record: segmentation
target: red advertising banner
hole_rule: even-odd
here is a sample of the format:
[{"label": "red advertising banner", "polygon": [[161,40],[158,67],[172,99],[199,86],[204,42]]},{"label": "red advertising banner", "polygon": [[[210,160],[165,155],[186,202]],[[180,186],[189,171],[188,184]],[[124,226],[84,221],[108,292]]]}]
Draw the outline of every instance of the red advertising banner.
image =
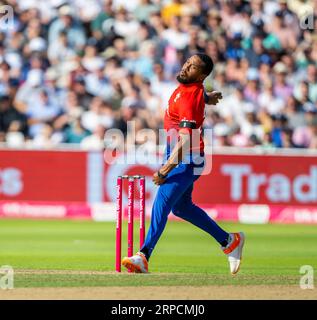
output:
[{"label": "red advertising banner", "polygon": [[86,175],[86,164],[87,152],[29,151],[0,151],[0,200],[4,200],[47,201],[86,201],[86,186],[87,182]]}]

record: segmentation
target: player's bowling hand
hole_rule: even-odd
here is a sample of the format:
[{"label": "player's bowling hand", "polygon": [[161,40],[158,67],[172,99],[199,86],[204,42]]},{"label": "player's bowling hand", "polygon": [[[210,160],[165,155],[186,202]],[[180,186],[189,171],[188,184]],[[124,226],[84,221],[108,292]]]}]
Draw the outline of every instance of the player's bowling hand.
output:
[{"label": "player's bowling hand", "polygon": [[223,97],[222,98],[222,93],[218,91],[209,91],[211,92],[206,92],[207,97],[208,95],[208,100],[207,104],[212,105],[216,105]]},{"label": "player's bowling hand", "polygon": [[165,178],[161,178],[159,177],[157,172],[156,171],[153,175],[153,179],[151,180],[155,183],[153,184],[160,185],[164,183],[166,179]]}]

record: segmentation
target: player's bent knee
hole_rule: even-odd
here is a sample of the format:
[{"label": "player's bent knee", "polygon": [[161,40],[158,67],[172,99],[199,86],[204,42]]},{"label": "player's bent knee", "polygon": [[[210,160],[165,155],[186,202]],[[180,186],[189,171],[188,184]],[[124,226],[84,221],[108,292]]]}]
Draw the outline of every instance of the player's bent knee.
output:
[{"label": "player's bent knee", "polygon": [[190,205],[185,205],[183,204],[176,207],[174,207],[172,208],[172,212],[175,216],[182,217],[180,218],[187,216],[189,211],[190,211]]},{"label": "player's bent knee", "polygon": [[180,218],[185,219],[187,218],[189,213],[188,214],[188,210],[172,210],[172,213],[176,216]]},{"label": "player's bent knee", "polygon": [[191,214],[195,208],[196,207],[194,203],[192,201],[186,200],[185,201],[181,201],[172,207],[172,210],[173,214],[179,217],[185,217]]}]

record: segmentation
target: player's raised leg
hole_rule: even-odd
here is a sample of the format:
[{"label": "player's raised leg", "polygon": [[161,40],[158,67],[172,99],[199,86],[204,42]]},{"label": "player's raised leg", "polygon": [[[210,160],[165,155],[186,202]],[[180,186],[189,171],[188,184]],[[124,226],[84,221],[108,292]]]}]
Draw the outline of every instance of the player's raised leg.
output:
[{"label": "player's raised leg", "polygon": [[231,274],[235,274],[239,271],[241,262],[245,236],[242,232],[238,233],[228,233],[223,230],[215,221],[210,218],[206,212],[192,202],[192,195],[193,185],[191,185],[183,194],[177,202],[173,205],[172,211],[175,215],[191,223],[209,234],[220,244],[223,251],[227,256],[228,258],[230,269]]}]

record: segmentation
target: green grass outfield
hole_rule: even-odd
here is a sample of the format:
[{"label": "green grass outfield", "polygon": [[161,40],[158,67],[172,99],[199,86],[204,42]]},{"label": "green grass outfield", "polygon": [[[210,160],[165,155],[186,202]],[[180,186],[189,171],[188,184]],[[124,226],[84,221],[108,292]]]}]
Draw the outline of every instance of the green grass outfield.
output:
[{"label": "green grass outfield", "polygon": [[[15,270],[14,287],[72,287],[95,286],[164,286],[189,285],[193,286],[216,285],[299,285],[300,275],[299,270],[302,265],[311,265],[317,271],[317,225],[244,225],[223,223],[220,225],[228,231],[245,231],[246,239],[243,261],[240,273],[235,277],[230,277],[227,260],[216,242],[208,235],[188,223],[169,221],[165,231],[156,248],[150,262],[150,274],[144,275],[123,273],[119,274],[114,272],[115,243],[115,223],[105,222],[41,220],[0,220],[0,265],[11,265]],[[135,250],[138,243],[138,222],[135,222]],[[126,225],[124,228],[123,253],[126,253]]]}]

